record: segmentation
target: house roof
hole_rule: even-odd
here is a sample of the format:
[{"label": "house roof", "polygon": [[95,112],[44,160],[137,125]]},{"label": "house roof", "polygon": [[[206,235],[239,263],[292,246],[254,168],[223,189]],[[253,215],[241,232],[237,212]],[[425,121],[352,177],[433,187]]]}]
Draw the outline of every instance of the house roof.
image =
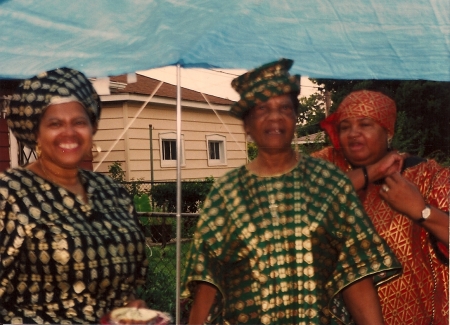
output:
[{"label": "house roof", "polygon": [[[160,82],[160,81],[149,77],[138,74],[136,74],[137,82],[133,83],[127,83],[127,76],[125,75],[110,77],[110,81],[113,82],[122,84],[122,87],[115,88],[111,89],[111,93],[127,93],[147,95],[151,95],[151,94]],[[176,99],[176,86],[168,83],[163,83],[154,96]],[[199,92],[181,87],[181,94],[182,100],[185,100],[204,103],[206,102],[201,93]],[[226,105],[230,105],[234,103],[233,101],[215,96],[205,94],[205,96],[211,104]]]}]

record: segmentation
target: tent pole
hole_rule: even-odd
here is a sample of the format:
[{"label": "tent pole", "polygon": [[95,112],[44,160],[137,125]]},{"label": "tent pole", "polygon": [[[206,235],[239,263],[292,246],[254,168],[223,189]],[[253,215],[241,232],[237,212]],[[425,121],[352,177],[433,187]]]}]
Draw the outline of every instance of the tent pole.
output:
[{"label": "tent pole", "polygon": [[180,262],[181,264],[181,194],[181,164],[182,160],[181,139],[181,88],[180,84],[181,78],[180,74],[181,74],[180,64],[177,64],[177,108],[176,129],[177,127],[176,139],[177,141],[176,146],[177,156],[176,154],[177,162],[177,185],[176,200],[177,204],[176,209],[176,218],[177,222],[176,233],[176,299],[176,324],[180,325],[180,315],[181,273]]}]

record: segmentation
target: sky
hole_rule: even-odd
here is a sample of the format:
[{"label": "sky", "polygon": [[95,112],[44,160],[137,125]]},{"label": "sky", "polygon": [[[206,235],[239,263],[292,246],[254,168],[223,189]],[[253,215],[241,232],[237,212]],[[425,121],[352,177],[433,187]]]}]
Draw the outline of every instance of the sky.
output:
[{"label": "sky", "polygon": [[[195,68],[188,68],[190,69],[181,68],[180,75],[181,87],[220,97],[229,99],[235,101],[239,99],[239,95],[237,93],[231,86],[232,79],[246,72],[246,70],[230,69],[217,69],[211,70]],[[142,71],[138,71],[137,73],[143,75],[175,85],[176,83],[176,66],[168,66],[160,68]],[[301,97],[308,97],[317,90],[317,85],[313,84],[307,77],[301,77]]]}]

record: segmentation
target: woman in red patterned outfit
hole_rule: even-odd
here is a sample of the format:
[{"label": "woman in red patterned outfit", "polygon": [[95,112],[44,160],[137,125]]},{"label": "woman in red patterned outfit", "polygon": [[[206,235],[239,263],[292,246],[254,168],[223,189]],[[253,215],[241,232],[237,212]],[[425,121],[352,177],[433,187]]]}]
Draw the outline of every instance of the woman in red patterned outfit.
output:
[{"label": "woman in red patterned outfit", "polygon": [[353,92],[345,98],[336,111],[320,124],[330,137],[333,145],[311,155],[332,162],[347,173],[376,229],[391,247],[403,266],[402,276],[382,285],[378,289],[384,319],[387,324],[449,324],[449,277],[448,261],[449,227],[450,169],[442,167],[434,161],[409,156],[390,149],[390,143],[393,136],[396,114],[396,106],[394,101],[380,92],[364,90]]}]

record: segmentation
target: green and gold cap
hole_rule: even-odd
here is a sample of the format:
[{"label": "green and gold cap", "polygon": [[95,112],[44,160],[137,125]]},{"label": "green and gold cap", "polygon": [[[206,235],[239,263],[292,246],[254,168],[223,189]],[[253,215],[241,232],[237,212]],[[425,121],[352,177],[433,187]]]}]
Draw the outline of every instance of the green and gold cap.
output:
[{"label": "green and gold cap", "polygon": [[298,95],[300,92],[300,75],[290,75],[288,71],[292,66],[294,61],[289,59],[281,58],[283,59],[265,64],[238,77],[232,80],[231,85],[240,95],[240,100],[234,103],[230,109],[230,114],[240,119],[242,119],[246,112],[256,105],[266,101],[273,97],[285,94],[292,93]]}]

